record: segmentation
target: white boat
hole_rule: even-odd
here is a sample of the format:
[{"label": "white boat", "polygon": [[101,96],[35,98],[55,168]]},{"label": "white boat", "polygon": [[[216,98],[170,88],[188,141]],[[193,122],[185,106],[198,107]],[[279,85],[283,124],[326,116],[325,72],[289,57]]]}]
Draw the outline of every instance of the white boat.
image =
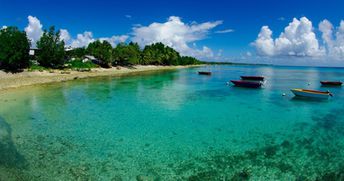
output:
[{"label": "white boat", "polygon": [[328,91],[325,92],[321,91],[312,90],[300,89],[292,89],[291,91],[296,95],[294,96],[305,97],[312,98],[323,99],[327,99],[331,96],[334,96]]}]

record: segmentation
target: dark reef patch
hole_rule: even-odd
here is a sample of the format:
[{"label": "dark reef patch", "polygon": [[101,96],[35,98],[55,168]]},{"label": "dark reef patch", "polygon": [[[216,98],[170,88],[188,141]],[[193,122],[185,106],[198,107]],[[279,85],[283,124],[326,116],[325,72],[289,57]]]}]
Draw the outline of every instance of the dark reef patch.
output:
[{"label": "dark reef patch", "polygon": [[[214,150],[205,157],[193,158],[180,164],[174,164],[176,174],[183,178],[187,178],[190,180],[211,180],[243,180],[276,179],[276,178],[290,180],[344,180],[344,152],[340,151],[344,146],[343,136],[344,128],[344,124],[343,117],[340,110],[332,110],[331,112],[322,116],[313,118],[316,124],[296,124],[292,134],[286,135],[282,135],[282,139],[276,140],[275,134],[267,135],[262,135],[264,145],[259,145],[253,149],[248,150],[242,153],[234,153],[230,151],[218,151]],[[243,143],[234,143],[237,144],[245,144]]]},{"label": "dark reef patch", "polygon": [[327,114],[320,116],[313,116],[312,119],[316,124],[316,129],[317,127],[319,128],[324,130],[322,131],[329,131],[333,133],[338,133],[336,134],[344,135],[344,117],[343,110],[341,109],[332,109],[332,110],[327,113]]},{"label": "dark reef patch", "polygon": [[12,130],[10,125],[1,117],[0,118],[0,166],[11,167],[24,168],[26,165],[26,161],[24,157],[18,152],[12,138]]},{"label": "dark reef patch", "polygon": [[344,168],[343,168],[338,171],[334,172],[328,172],[324,173],[316,178],[316,181],[344,181]]}]

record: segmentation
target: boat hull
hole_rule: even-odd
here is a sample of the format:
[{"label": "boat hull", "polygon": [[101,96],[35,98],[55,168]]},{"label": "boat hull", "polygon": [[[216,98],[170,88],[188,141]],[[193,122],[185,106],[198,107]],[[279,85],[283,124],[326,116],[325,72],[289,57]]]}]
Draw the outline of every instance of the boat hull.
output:
[{"label": "boat hull", "polygon": [[240,76],[242,80],[249,80],[260,81],[264,81],[264,77],[260,76]]},{"label": "boat hull", "polygon": [[240,81],[232,80],[230,81],[236,86],[240,87],[253,88],[259,88],[263,85],[262,84],[261,82],[254,82],[244,81],[238,80]]},{"label": "boat hull", "polygon": [[327,81],[321,81],[320,83],[324,86],[342,86],[343,83],[341,82]]},{"label": "boat hull", "polygon": [[294,90],[290,90],[294,93],[295,96],[308,98],[323,99],[328,99],[331,95],[331,93],[327,92],[314,91],[310,90],[296,89],[292,89]]},{"label": "boat hull", "polygon": [[211,75],[211,72],[198,72],[199,75]]}]

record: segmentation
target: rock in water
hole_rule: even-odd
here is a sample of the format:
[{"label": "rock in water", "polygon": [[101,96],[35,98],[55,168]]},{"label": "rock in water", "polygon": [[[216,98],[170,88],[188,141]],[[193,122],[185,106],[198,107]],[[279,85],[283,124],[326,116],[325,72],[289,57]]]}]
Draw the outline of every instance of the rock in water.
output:
[{"label": "rock in water", "polygon": [[155,181],[158,180],[153,177],[155,176],[145,175],[138,175],[137,177],[136,175],[136,180],[139,181]]}]

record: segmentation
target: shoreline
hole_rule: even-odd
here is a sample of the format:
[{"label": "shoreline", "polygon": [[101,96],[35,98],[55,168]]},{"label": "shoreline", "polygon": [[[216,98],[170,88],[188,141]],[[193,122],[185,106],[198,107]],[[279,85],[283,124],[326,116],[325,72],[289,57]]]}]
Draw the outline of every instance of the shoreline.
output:
[{"label": "shoreline", "polygon": [[70,81],[78,79],[83,79],[97,77],[104,77],[108,76],[115,77],[128,76],[134,74],[138,74],[142,73],[159,71],[170,70],[175,70],[179,69],[195,67],[203,66],[205,65],[199,65],[177,66],[169,66],[141,65],[130,67],[120,67],[120,69],[113,67],[108,69],[100,68],[94,68],[87,72],[83,72],[72,70],[65,70],[39,71],[35,71],[31,72],[26,70],[20,73],[7,73],[0,70],[0,91],[28,86],[43,84],[61,82]]}]

